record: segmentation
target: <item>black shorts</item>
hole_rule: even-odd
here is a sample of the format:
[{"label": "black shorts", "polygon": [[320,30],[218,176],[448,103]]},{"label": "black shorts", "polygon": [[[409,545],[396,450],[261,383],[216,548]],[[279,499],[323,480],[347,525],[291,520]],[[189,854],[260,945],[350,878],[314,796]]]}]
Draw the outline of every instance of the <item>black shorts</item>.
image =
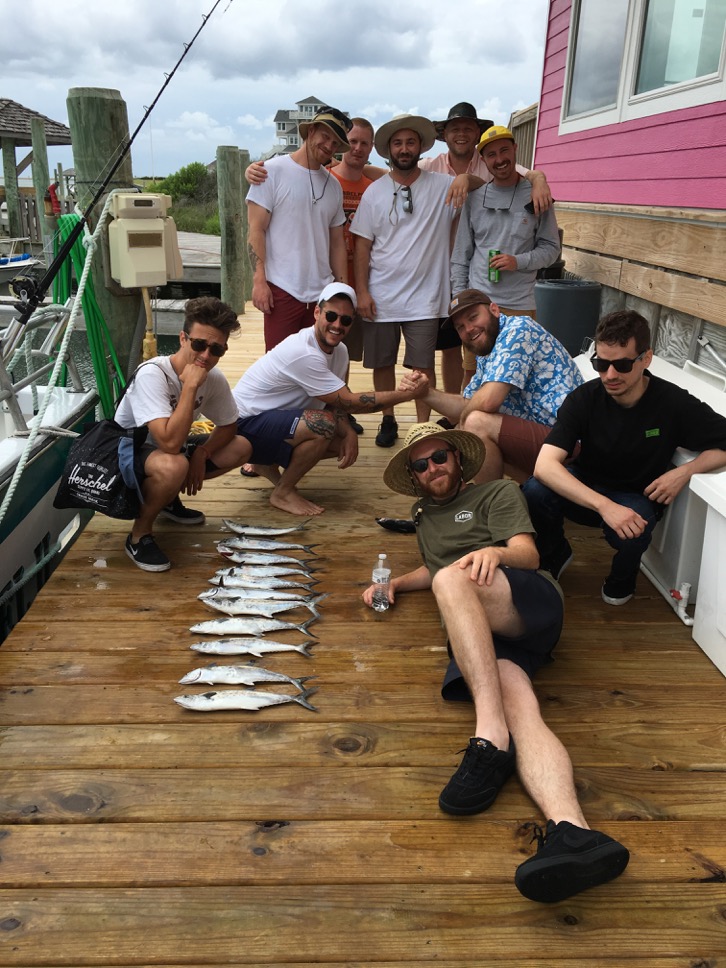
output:
[{"label": "black shorts", "polygon": [[[504,566],[502,570],[509,582],[514,606],[527,626],[523,635],[513,638],[493,633],[494,648],[497,659],[508,659],[521,668],[531,680],[539,668],[553,661],[551,654],[560,637],[563,620],[563,605],[561,596],[553,583],[540,572]],[[441,690],[442,698],[451,701],[472,701],[472,696],[447,643],[450,659]]]},{"label": "black shorts", "polygon": [[439,320],[439,327],[436,346],[436,350],[443,350],[453,348],[462,345],[461,340],[453,324],[447,321],[447,316]]}]

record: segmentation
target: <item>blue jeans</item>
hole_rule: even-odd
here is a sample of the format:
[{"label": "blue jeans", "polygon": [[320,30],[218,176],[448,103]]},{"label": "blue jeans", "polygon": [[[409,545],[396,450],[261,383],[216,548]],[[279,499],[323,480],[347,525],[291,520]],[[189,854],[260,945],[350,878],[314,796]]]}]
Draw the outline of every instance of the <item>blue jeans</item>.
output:
[{"label": "blue jeans", "polygon": [[[527,502],[532,523],[537,533],[536,542],[542,563],[542,567],[546,567],[552,557],[565,542],[564,518],[582,525],[601,528],[608,543],[616,552],[613,558],[610,579],[628,582],[635,580],[642,556],[650,544],[653,529],[663,514],[664,506],[650,500],[645,496],[636,492],[618,491],[592,485],[588,483],[588,487],[618,504],[631,508],[647,521],[647,525],[642,534],[634,538],[622,538],[606,524],[597,512],[584,507],[561,496],[540,482],[534,477],[530,477],[521,487]],[[577,468],[570,465],[565,469],[580,481],[581,477]]]}]

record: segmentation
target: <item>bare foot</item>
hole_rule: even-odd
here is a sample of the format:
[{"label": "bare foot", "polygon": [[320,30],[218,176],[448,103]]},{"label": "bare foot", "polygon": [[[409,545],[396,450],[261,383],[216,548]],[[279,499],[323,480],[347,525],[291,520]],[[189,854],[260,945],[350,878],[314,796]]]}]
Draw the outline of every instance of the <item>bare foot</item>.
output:
[{"label": "bare foot", "polygon": [[289,513],[300,515],[317,515],[324,512],[324,508],[307,500],[294,489],[286,490],[281,492],[279,488],[275,488],[272,492],[269,499],[272,506]]}]

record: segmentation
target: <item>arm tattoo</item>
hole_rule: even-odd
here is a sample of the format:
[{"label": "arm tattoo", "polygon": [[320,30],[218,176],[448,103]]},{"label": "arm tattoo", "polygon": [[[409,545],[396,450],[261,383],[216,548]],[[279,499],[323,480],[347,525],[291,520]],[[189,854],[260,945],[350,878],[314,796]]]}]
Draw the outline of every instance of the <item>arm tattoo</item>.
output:
[{"label": "arm tattoo", "polygon": [[261,261],[252,244],[248,242],[248,256],[251,267],[254,272]]},{"label": "arm tattoo", "polygon": [[349,400],[345,400],[339,394],[336,398],[333,407],[345,413],[368,413],[383,409],[383,404],[378,403],[376,399],[376,393],[363,393]]}]

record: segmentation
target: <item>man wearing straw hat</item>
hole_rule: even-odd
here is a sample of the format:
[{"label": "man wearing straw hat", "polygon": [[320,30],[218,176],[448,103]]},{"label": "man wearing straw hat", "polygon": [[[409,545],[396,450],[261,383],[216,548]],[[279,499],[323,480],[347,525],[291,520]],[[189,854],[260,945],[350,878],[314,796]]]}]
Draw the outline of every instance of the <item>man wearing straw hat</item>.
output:
[{"label": "man wearing straw hat", "polygon": [[[475,435],[465,431],[444,431],[436,424],[416,424],[384,472],[384,482],[394,491],[417,498],[412,511],[424,565],[391,581],[389,597],[392,605],[398,593],[431,588],[447,630],[451,657],[441,693],[446,700],[474,700],[476,727],[460,766],[439,796],[440,809],[452,815],[473,815],[489,808],[515,768],[523,785],[547,819],[544,831],[535,825],[538,852],[518,867],[514,882],[524,897],[543,902],[559,901],[618,876],[629,862],[628,850],[607,835],[588,828],[575,792],[572,764],[564,747],[543,721],[531,681],[537,669],[549,662],[561,630],[563,611],[561,590],[550,574],[538,570],[539,561],[531,523],[519,487],[509,479],[468,486],[484,459],[484,445]],[[371,606],[373,587],[364,591],[363,600]]]}]

